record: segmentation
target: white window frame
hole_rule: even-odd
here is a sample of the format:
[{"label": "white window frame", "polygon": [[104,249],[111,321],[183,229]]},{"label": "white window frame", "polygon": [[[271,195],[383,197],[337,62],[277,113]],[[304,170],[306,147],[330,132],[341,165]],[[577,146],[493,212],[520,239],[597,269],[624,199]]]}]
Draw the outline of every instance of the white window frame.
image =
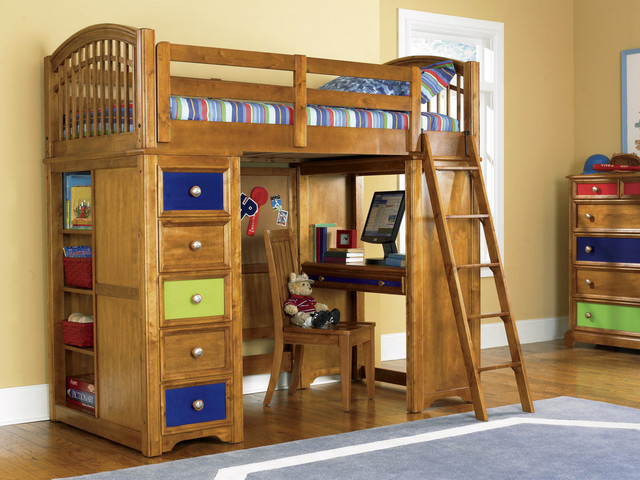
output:
[{"label": "white window frame", "polygon": [[[480,92],[488,92],[492,95],[493,111],[493,138],[488,140],[483,135],[483,129],[490,120],[486,110],[481,103],[480,119],[481,139],[481,156],[487,156],[484,143],[491,140],[494,146],[493,169],[489,172],[483,168],[489,201],[499,246],[504,261],[504,23],[402,9],[398,9],[398,57],[417,55],[421,53],[412,51],[412,38],[425,33],[445,39],[473,43],[480,41],[489,46],[493,54],[493,73],[484,71],[490,62],[481,63]],[[483,241],[482,249],[483,261],[488,261],[486,247]],[[490,269],[483,269],[482,276],[491,276]],[[404,176],[401,176],[399,188],[404,189]],[[485,78],[491,78],[493,82],[486,82]],[[405,241],[400,241],[403,249]]]}]

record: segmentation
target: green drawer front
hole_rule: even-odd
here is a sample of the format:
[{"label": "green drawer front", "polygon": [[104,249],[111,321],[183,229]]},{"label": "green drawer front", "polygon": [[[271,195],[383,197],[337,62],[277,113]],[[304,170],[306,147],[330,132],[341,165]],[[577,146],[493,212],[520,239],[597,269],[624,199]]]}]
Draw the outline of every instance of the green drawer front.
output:
[{"label": "green drawer front", "polygon": [[583,327],[597,328],[621,331],[640,333],[640,307],[617,305],[611,305],[577,302],[577,325]]},{"label": "green drawer front", "polygon": [[[164,317],[169,320],[171,319],[192,318],[212,316],[223,316],[225,311],[224,298],[224,278],[215,278],[213,279],[201,279],[191,280],[169,281],[164,281]],[[199,303],[194,303],[194,296],[198,295],[202,298]]]}]

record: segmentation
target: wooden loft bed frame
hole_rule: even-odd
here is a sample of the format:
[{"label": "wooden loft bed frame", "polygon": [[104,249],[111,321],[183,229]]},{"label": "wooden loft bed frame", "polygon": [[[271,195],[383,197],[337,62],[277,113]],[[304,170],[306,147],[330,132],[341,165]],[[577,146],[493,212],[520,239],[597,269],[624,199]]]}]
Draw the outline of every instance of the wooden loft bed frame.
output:
[{"label": "wooden loft bed frame", "polygon": [[[438,61],[439,57],[407,57],[381,65],[311,58],[300,55],[287,55],[182,45],[163,42],[154,45],[154,30],[104,24],[86,28],[70,38],[45,60],[45,107],[46,157],[52,157],[144,149],[156,149],[160,153],[259,155],[283,154],[290,157],[318,157],[330,155],[402,155],[418,151],[420,105],[420,66]],[[170,120],[169,96],[177,95],[287,103],[294,104],[293,125],[273,125]],[[410,112],[410,130],[320,127],[306,126],[306,104],[402,111]],[[453,61],[459,78],[457,86],[450,86],[431,101],[428,107],[459,120],[462,132],[468,132],[477,138],[479,125],[478,102],[478,63]],[[172,76],[172,62],[179,62],[290,71],[293,75],[292,85],[287,86]],[[329,91],[310,88],[307,83],[307,74],[315,74],[411,81],[411,96],[406,97]],[[447,150],[456,149],[462,133],[428,132],[434,155],[447,155]],[[96,111],[99,118],[100,130],[84,127],[84,116],[90,119]],[[129,104],[130,108],[116,108],[111,118],[99,113]],[[130,130],[121,126],[131,124]]]}]

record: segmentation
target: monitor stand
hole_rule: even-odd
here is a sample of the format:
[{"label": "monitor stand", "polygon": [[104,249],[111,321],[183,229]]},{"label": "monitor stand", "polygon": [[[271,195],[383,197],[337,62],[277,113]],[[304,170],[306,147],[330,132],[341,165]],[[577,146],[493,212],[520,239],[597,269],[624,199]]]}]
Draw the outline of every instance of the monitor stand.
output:
[{"label": "monitor stand", "polygon": [[380,265],[385,266],[385,260],[390,253],[397,253],[397,248],[395,242],[387,242],[382,244],[384,254],[384,258],[370,258],[365,261],[366,265]]}]

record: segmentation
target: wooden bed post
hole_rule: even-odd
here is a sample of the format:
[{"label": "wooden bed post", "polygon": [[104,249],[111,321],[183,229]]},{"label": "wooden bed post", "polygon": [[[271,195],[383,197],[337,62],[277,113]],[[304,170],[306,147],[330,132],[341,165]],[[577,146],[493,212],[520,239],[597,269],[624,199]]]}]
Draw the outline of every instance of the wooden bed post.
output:
[{"label": "wooden bed post", "polygon": [[136,109],[135,128],[139,133],[138,141],[140,148],[153,148],[157,146],[156,137],[156,86],[154,80],[155,73],[153,52],[155,42],[154,31],[150,29],[141,29],[137,31],[136,46],[136,63],[137,67],[135,82],[136,88],[139,90],[135,92]]},{"label": "wooden bed post", "polygon": [[479,141],[479,127],[480,123],[479,114],[479,62],[464,62],[464,83],[463,87],[465,96],[471,96],[464,99],[464,129]]},{"label": "wooden bed post", "polygon": [[294,147],[307,147],[307,114],[306,110],[307,106],[307,86],[306,82],[307,66],[307,60],[306,56],[300,55],[295,55],[294,87],[295,91],[294,124],[293,136]]},{"label": "wooden bed post", "polygon": [[412,73],[410,92],[411,103],[410,122],[410,129],[407,133],[407,152],[415,152],[420,150],[418,143],[421,130],[421,103],[420,99],[421,95],[421,69],[415,66],[411,67]]},{"label": "wooden bed post", "polygon": [[170,70],[170,64],[171,48],[169,42],[159,42],[156,47],[157,83],[157,138],[158,142],[171,142],[170,102],[171,87]]}]

